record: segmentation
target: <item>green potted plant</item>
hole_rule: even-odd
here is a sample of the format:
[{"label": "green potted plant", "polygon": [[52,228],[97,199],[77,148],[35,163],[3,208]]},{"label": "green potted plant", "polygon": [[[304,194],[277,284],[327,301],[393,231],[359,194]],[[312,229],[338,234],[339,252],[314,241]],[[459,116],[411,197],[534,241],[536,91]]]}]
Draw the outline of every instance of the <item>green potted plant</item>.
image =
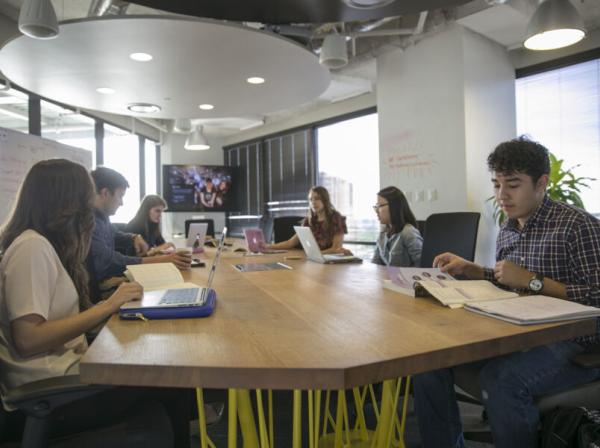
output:
[{"label": "green potted plant", "polygon": [[[585,177],[577,177],[573,174],[573,170],[581,165],[576,165],[568,169],[563,168],[564,160],[558,158],[549,152],[550,164],[550,172],[547,193],[551,199],[569,204],[585,210],[580,194],[582,188],[590,188],[586,181],[595,181],[595,178]],[[494,219],[499,225],[503,223],[506,218],[506,216],[495,200],[495,196],[491,196],[487,201],[491,201],[494,206],[494,210],[493,215]]]}]

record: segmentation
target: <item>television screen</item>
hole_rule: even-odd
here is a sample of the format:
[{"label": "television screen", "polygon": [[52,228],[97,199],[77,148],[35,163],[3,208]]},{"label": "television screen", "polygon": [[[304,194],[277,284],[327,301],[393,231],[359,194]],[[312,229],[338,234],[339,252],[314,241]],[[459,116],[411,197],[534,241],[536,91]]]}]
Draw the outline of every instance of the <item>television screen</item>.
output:
[{"label": "television screen", "polygon": [[238,171],[237,167],[196,165],[163,165],[163,196],[167,202],[169,211],[239,211],[238,190]]}]

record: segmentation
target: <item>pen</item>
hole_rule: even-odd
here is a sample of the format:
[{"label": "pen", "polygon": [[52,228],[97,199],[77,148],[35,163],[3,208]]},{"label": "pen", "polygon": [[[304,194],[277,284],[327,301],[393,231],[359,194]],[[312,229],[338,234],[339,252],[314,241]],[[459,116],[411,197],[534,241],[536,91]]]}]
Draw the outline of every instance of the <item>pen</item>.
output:
[{"label": "pen", "polygon": [[277,263],[277,264],[287,269],[293,270],[292,269],[292,267],[280,262]]}]

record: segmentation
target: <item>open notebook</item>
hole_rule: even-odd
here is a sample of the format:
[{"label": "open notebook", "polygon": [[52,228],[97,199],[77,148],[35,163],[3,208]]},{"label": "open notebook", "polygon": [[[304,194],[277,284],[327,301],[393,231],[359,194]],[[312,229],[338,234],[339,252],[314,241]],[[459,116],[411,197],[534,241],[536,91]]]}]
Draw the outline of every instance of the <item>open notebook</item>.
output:
[{"label": "open notebook", "polygon": [[178,268],[173,263],[157,263],[153,264],[148,264],[128,265],[124,275],[131,281],[136,281],[143,287],[145,291],[151,291],[171,289],[193,288],[198,286],[192,283],[185,282]]}]

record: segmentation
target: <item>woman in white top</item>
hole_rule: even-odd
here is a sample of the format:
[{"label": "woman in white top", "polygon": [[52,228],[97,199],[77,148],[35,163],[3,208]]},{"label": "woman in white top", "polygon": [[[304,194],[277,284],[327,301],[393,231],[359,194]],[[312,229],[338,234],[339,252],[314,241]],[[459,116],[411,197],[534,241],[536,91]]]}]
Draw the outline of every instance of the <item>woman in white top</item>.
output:
[{"label": "woman in white top", "polygon": [[[24,179],[13,213],[0,236],[0,385],[3,390],[10,390],[25,383],[46,378],[78,373],[79,361],[87,348],[85,333],[102,323],[129,300],[141,297],[143,291],[138,283],[123,283],[107,300],[94,306],[89,302],[88,281],[85,260],[89,250],[94,223],[93,206],[95,193],[91,179],[85,168],[68,160],[56,159],[36,163]],[[107,424],[103,414],[114,417],[141,397],[139,390],[128,394],[132,389],[119,389],[109,401],[111,409],[92,409],[96,416],[84,425]],[[78,415],[103,400],[97,396],[87,399],[77,408],[66,415]],[[76,432],[79,428],[71,427],[70,431]]]},{"label": "woman in white top", "polygon": [[380,190],[377,195],[377,204],[373,207],[383,228],[378,238],[372,262],[389,266],[410,267],[419,267],[420,263],[423,239],[417,228],[416,220],[403,193],[398,188],[391,186]]}]

